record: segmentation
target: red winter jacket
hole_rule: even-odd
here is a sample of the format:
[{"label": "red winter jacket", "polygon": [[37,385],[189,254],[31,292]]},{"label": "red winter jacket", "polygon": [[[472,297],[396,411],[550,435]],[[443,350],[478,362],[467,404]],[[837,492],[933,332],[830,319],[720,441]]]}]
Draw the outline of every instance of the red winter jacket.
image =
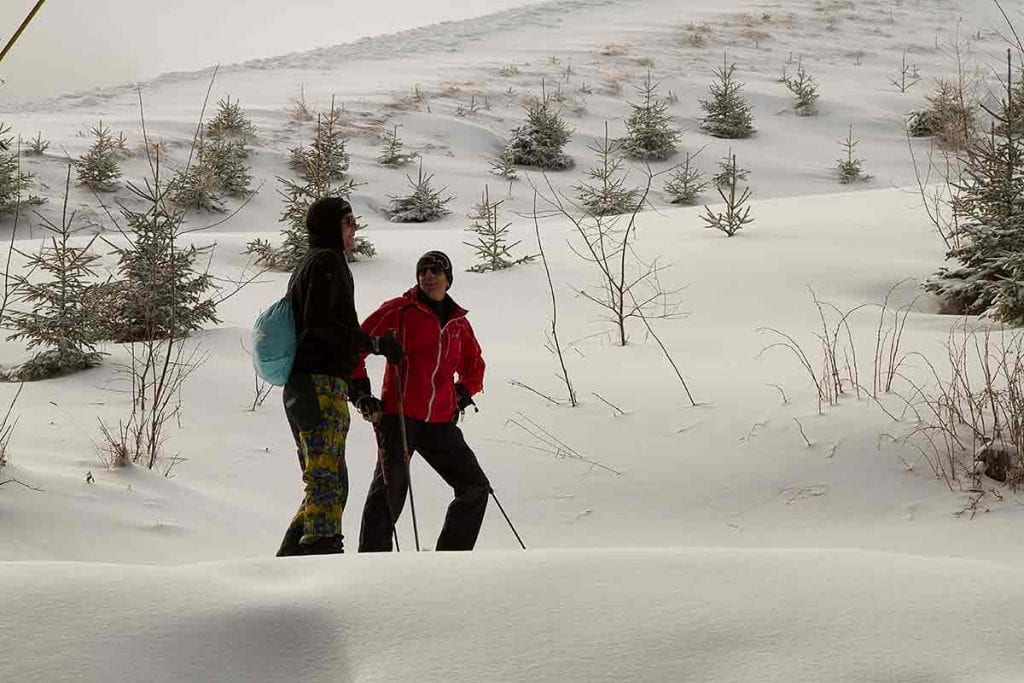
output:
[{"label": "red winter jacket", "polygon": [[[447,323],[442,327],[439,319],[431,309],[417,299],[418,287],[413,287],[402,296],[385,302],[361,324],[363,331],[372,336],[380,336],[392,330],[407,354],[400,365],[405,394],[404,416],[431,422],[450,422],[457,409],[457,398],[455,390],[455,373],[471,396],[482,391],[485,365],[479,344],[466,316],[467,311],[456,304]],[[394,366],[387,363],[381,396],[384,414],[399,414],[398,395]],[[366,378],[365,353],[359,357],[352,379]]]}]

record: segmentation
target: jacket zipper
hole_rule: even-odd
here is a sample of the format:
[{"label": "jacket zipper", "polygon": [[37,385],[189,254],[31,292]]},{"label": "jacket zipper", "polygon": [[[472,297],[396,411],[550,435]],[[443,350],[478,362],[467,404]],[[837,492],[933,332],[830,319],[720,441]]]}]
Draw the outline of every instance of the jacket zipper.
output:
[{"label": "jacket zipper", "polygon": [[425,421],[429,423],[436,395],[436,386],[435,384],[436,376],[439,370],[443,347],[443,333],[452,320],[447,321],[443,327],[434,315],[435,320],[439,326],[439,339],[437,356],[434,370],[431,377],[431,395],[428,404],[428,408]]}]

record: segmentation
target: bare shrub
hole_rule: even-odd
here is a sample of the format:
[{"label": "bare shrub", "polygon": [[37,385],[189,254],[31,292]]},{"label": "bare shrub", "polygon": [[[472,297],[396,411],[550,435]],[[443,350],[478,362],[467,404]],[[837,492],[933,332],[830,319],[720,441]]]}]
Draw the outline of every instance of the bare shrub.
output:
[{"label": "bare shrub", "polygon": [[[927,366],[929,379],[920,383],[907,379],[914,391],[904,400],[916,417],[915,426],[902,436],[901,442],[914,445],[920,449],[936,477],[942,479],[952,490],[977,487],[982,474],[1000,474],[1007,483],[1018,488],[1024,479],[1024,332],[995,326],[989,323],[979,325],[965,318],[951,329],[946,345],[946,359],[938,365],[921,354],[912,354]],[[1002,463],[995,462],[996,453],[1002,453]]]}]

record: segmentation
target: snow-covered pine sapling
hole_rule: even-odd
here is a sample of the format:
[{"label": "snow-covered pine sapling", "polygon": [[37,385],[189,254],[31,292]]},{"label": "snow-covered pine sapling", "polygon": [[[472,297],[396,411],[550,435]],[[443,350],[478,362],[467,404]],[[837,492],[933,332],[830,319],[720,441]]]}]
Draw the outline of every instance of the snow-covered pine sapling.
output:
[{"label": "snow-covered pine sapling", "polygon": [[627,187],[626,182],[628,174],[622,168],[623,162],[621,141],[613,141],[609,139],[607,122],[605,122],[605,135],[603,141],[589,147],[597,157],[597,163],[588,169],[585,174],[592,182],[575,186],[576,196],[580,207],[593,216],[606,216],[631,213],[636,210],[641,192],[639,188]]},{"label": "snow-covered pine sapling", "polygon": [[547,170],[563,170],[573,167],[574,161],[563,152],[563,148],[571,138],[573,132],[560,113],[553,105],[542,83],[542,94],[540,98],[534,98],[526,108],[526,122],[513,130],[507,146],[516,165],[534,166]]},{"label": "snow-covered pine sapling", "polygon": [[889,79],[890,83],[899,90],[900,93],[906,93],[908,89],[917,84],[921,79],[916,64],[907,64],[907,51],[905,48],[902,53],[902,59],[900,71],[897,77]]},{"label": "snow-covered pine sapling", "polygon": [[[724,211],[714,213],[708,206],[704,206],[706,214],[702,218],[706,224],[706,228],[720,230],[730,237],[734,235],[745,226],[753,222],[753,218],[749,217],[750,207],[745,205],[752,193],[748,187],[744,187],[741,193],[737,194],[738,182],[738,176],[735,172],[730,174],[731,182],[725,187],[720,186],[716,189],[725,204]],[[735,159],[735,155],[731,155],[730,165],[732,169],[738,168]]]},{"label": "snow-covered pine sapling", "polygon": [[0,218],[13,214],[26,205],[43,203],[39,197],[26,197],[22,194],[31,186],[31,182],[34,175],[22,171],[17,145],[9,127],[0,122]]},{"label": "snow-covered pine sapling", "polygon": [[652,81],[649,69],[642,84],[635,89],[642,95],[642,102],[638,104],[629,103],[633,111],[626,122],[627,136],[621,141],[623,149],[630,157],[643,160],[663,160],[675,154],[680,133],[671,126],[672,117],[668,112],[668,104],[657,95],[659,84]]},{"label": "snow-covered pine sapling", "polygon": [[218,101],[216,114],[206,125],[206,137],[210,140],[224,140],[229,139],[241,141],[245,145],[256,135],[256,128],[240,106],[239,100],[232,101],[229,95],[227,97]]},{"label": "snow-covered pine sapling", "polygon": [[315,138],[309,148],[298,147],[291,150],[290,165],[298,171],[300,176],[307,180],[312,180],[312,174],[322,175],[324,180],[335,181],[344,180],[350,165],[350,157],[346,148],[348,140],[341,129],[342,110],[335,107],[333,98],[329,112],[317,115],[317,128]]},{"label": "snow-covered pine sapling", "polygon": [[[286,226],[282,229],[283,244],[276,248],[264,240],[256,239],[247,244],[245,252],[256,256],[256,263],[272,269],[288,271],[295,269],[309,250],[304,218],[309,206],[318,199],[330,196],[348,198],[356,184],[354,180],[345,176],[348,166],[348,158],[344,151],[344,140],[339,140],[336,128],[341,112],[335,108],[332,99],[331,114],[318,116],[316,139],[308,150],[304,150],[301,182],[278,177],[278,182],[283,186],[278,191],[285,201],[280,221]],[[365,238],[357,237],[357,246],[363,254],[372,255],[373,247]]]},{"label": "snow-covered pine sapling", "polygon": [[132,342],[185,337],[208,323],[218,323],[215,299],[208,294],[215,284],[209,273],[198,271],[197,260],[209,251],[209,247],[183,246],[179,240],[185,213],[170,202],[168,185],[157,178],[143,186],[127,185],[137,201],[121,204],[121,214],[127,224],[121,232],[128,238],[128,245],[114,249],[118,257],[116,281],[106,286],[108,328],[107,336],[117,342]]},{"label": "snow-covered pine sapling", "polygon": [[499,156],[490,161],[491,169],[491,173],[511,182],[518,179],[518,171],[514,159],[514,154],[509,148],[505,148]]},{"label": "snow-covered pine sapling", "polygon": [[960,85],[940,78],[932,94],[925,96],[928,103],[923,123],[944,150],[966,150],[971,139],[976,134],[977,122],[976,100],[969,91],[967,85]]},{"label": "snow-covered pine sapling", "polygon": [[1008,50],[1006,77],[999,106],[991,109],[993,120],[986,135],[973,136],[966,151],[957,156],[965,171],[956,185],[952,205],[956,220],[946,257],[957,262],[949,267],[943,267],[924,284],[924,288],[942,299],[948,311],[960,315],[986,315],[1013,325],[1024,325],[1024,296],[1020,284],[1024,279],[1024,235],[1021,230],[1024,208],[1024,137],[1020,133],[1024,125],[1024,109],[1014,96],[1015,82],[1011,56]]},{"label": "snow-covered pine sapling", "polygon": [[37,132],[37,135],[33,138],[29,139],[26,144],[25,154],[36,156],[41,156],[45,154],[50,145],[50,142],[42,138],[41,132]]},{"label": "snow-covered pine sapling", "polygon": [[433,174],[424,175],[422,158],[419,165],[418,176],[416,180],[407,175],[408,182],[413,191],[407,195],[388,195],[391,202],[388,212],[391,222],[428,222],[437,220],[451,212],[446,205],[455,198],[445,192],[446,188],[434,189],[431,184]]},{"label": "snow-covered pine sapling", "polygon": [[233,197],[244,197],[250,194],[251,177],[247,160],[250,154],[249,144],[256,134],[256,128],[241,108],[238,100],[233,101],[228,97],[218,102],[218,110],[213,119],[206,124],[203,144],[201,149],[219,184],[221,193]]},{"label": "snow-covered pine sapling", "polygon": [[711,97],[706,100],[700,100],[700,104],[706,115],[702,120],[700,126],[712,136],[729,139],[745,138],[754,134],[753,119],[749,105],[741,92],[743,84],[734,78],[735,64],[729,64],[727,54],[722,67],[714,71],[717,80],[712,82],[709,87]]},{"label": "snow-covered pine sapling", "polygon": [[89,149],[75,164],[79,182],[96,191],[110,192],[117,188],[117,181],[122,175],[120,167],[120,151],[111,130],[100,121],[99,125],[89,129],[95,139]]},{"label": "snow-covered pine sapling", "polygon": [[794,110],[798,116],[809,116],[817,114],[816,102],[819,97],[818,86],[814,78],[808,74],[802,64],[798,64],[796,77],[787,77],[784,82],[786,86],[793,94],[795,98]]},{"label": "snow-covered pine sapling", "polygon": [[170,182],[168,195],[175,205],[187,209],[214,212],[226,211],[221,199],[221,184],[201,128],[200,135],[195,146],[195,154],[187,166],[178,170]]},{"label": "snow-covered pine sapling", "polygon": [[711,183],[693,162],[697,155],[687,152],[685,161],[672,171],[665,185],[665,190],[671,197],[671,203],[682,205],[693,205],[697,203],[697,199],[702,191],[709,187]]},{"label": "snow-covered pine sapling", "polygon": [[398,127],[397,124],[390,130],[385,130],[382,150],[380,154],[377,158],[378,163],[385,166],[396,167],[404,166],[418,156],[416,152],[410,153],[403,151],[403,143],[398,135]]},{"label": "snow-covered pine sapling", "polygon": [[855,152],[855,148],[859,141],[854,139],[852,133],[852,126],[850,126],[847,138],[840,142],[845,152],[845,156],[837,160],[837,170],[840,183],[847,184],[857,181],[865,181],[869,180],[871,176],[864,173],[862,166],[863,161],[856,156]]},{"label": "snow-covered pine sapling", "polygon": [[728,155],[718,162],[719,172],[712,176],[712,182],[719,188],[724,188],[733,184],[737,181],[745,181],[750,171],[747,169],[737,166],[735,156],[730,149]]},{"label": "snow-covered pine sapling", "polygon": [[304,93],[304,87],[300,85],[299,94],[291,99],[289,113],[289,119],[295,123],[305,123],[313,121],[316,117],[313,111],[308,105]]},{"label": "snow-covered pine sapling", "polygon": [[509,252],[521,242],[508,243],[508,234],[511,223],[502,223],[499,218],[499,211],[502,201],[490,202],[489,191],[485,185],[485,190],[479,203],[475,205],[469,217],[472,221],[468,231],[474,233],[476,242],[463,242],[474,250],[478,262],[469,268],[468,271],[481,273],[506,269],[533,260],[535,254],[516,259]]},{"label": "snow-covered pine sapling", "polygon": [[81,247],[71,244],[79,229],[75,227],[75,213],[68,211],[71,171],[68,166],[62,217],[59,225],[42,216],[42,226],[47,233],[40,251],[31,254],[19,253],[27,258],[26,269],[34,277],[16,276],[17,300],[27,305],[27,310],[6,311],[4,325],[14,331],[7,340],[25,340],[28,349],[41,348],[32,358],[13,369],[6,378],[17,381],[32,381],[46,379],[99,365],[102,356],[96,351],[96,316],[102,313],[89,309],[87,292],[93,286],[89,280],[95,275],[92,266],[99,256],[90,250],[98,235],[94,235]]}]

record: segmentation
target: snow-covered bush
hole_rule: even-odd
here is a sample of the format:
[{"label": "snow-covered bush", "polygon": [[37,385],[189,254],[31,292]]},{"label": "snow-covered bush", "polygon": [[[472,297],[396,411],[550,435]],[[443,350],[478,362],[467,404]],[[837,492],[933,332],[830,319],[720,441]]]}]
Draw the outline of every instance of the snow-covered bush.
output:
[{"label": "snow-covered bush", "polygon": [[939,79],[933,92],[926,97],[928,106],[923,115],[917,114],[910,125],[911,135],[917,136],[932,135],[941,147],[947,150],[965,150],[976,133],[977,121],[976,104],[973,96],[966,86],[962,87],[946,79]]},{"label": "snow-covered bush", "polygon": [[509,148],[505,148],[499,156],[490,161],[491,173],[511,182],[518,179],[518,172],[513,154]]},{"label": "snow-covered bush", "polygon": [[[749,217],[750,207],[745,205],[752,193],[748,187],[744,187],[741,193],[737,194],[737,189],[740,175],[733,171],[729,176],[729,182],[726,186],[719,185],[717,189],[719,194],[725,205],[724,211],[713,212],[708,206],[704,206],[706,214],[702,217],[706,224],[705,228],[721,230],[730,238],[747,225],[753,222],[753,218]],[[730,155],[731,159],[728,165],[731,169],[739,169],[734,155]]]},{"label": "snow-covered bush", "polygon": [[417,152],[410,153],[403,151],[403,144],[398,135],[398,126],[396,125],[390,130],[385,130],[382,150],[380,154],[377,158],[378,163],[385,166],[398,167],[406,165],[417,157]]},{"label": "snow-covered bush", "polygon": [[605,136],[602,143],[588,147],[597,155],[597,164],[587,169],[585,175],[594,182],[575,185],[576,196],[580,207],[595,216],[605,216],[631,213],[636,210],[641,189],[626,186],[627,174],[623,169],[622,146],[621,141],[611,141],[608,136],[608,126],[605,122]]},{"label": "snow-covered bush", "polygon": [[[265,240],[256,239],[247,244],[246,253],[254,255],[257,263],[272,269],[290,271],[298,265],[309,250],[305,221],[309,206],[318,199],[330,196],[348,198],[357,183],[346,174],[349,164],[344,138],[337,129],[341,113],[332,103],[331,113],[318,116],[316,136],[311,147],[302,154],[301,182],[278,177],[281,188],[278,192],[285,200],[280,222],[284,224],[282,245],[274,246]],[[376,254],[373,246],[366,238],[356,237],[356,247],[360,255],[367,257]]]},{"label": "snow-covered bush", "polygon": [[[5,311],[4,327],[13,330],[7,340],[25,340],[28,349],[41,349],[30,359],[7,373],[5,379],[16,381],[32,381],[50,378],[98,365],[101,357],[94,346],[97,340],[96,321],[103,312],[90,310],[88,293],[93,284],[93,263],[100,257],[90,250],[97,237],[93,236],[84,246],[73,246],[72,241],[78,229],[74,226],[75,216],[65,210],[59,225],[46,218],[42,218],[42,227],[48,233],[39,252],[22,255],[27,257],[26,270],[29,275],[15,275],[15,301],[25,305],[20,309]],[[69,166],[65,193],[69,192],[71,170]]]},{"label": "snow-covered bush", "polygon": [[545,93],[541,98],[533,100],[526,108],[527,122],[513,130],[507,146],[515,165],[535,166],[547,170],[562,170],[571,168],[575,162],[562,151],[571,138],[572,130]]},{"label": "snow-covered bush", "polygon": [[533,260],[536,256],[530,255],[516,259],[509,252],[521,242],[508,243],[508,234],[511,223],[502,224],[499,218],[499,208],[503,201],[491,202],[488,189],[486,187],[480,202],[473,207],[473,211],[469,216],[473,223],[467,230],[476,236],[476,242],[463,242],[474,250],[478,263],[469,268],[469,272],[484,272],[501,270]]},{"label": "snow-covered bush", "polygon": [[120,168],[121,150],[114,137],[110,128],[103,125],[101,120],[99,125],[90,129],[94,139],[93,143],[87,152],[76,163],[77,175],[79,182],[96,191],[110,192],[117,188],[117,180],[123,175]]},{"label": "snow-covered bush", "polygon": [[27,155],[37,156],[41,156],[45,154],[50,145],[49,141],[42,138],[41,132],[37,132],[37,135],[27,141],[24,153]]},{"label": "snow-covered bush", "polygon": [[197,259],[207,250],[181,246],[179,239],[184,213],[171,207],[168,197],[168,188],[148,182],[145,188],[128,185],[141,206],[122,205],[121,214],[126,223],[125,230],[129,243],[115,249],[118,259],[116,280],[104,288],[97,297],[107,312],[109,323],[105,336],[119,342],[131,342],[167,338],[180,338],[202,328],[204,324],[218,322],[215,300],[209,294],[214,284],[209,274],[197,270]]},{"label": "snow-covered bush", "polygon": [[946,258],[955,261],[957,265],[941,268],[923,287],[940,297],[950,312],[969,315],[987,315],[1012,324],[1024,324],[1024,139],[1013,132],[1024,126],[1024,112],[1013,100],[1014,85],[1012,79],[1005,85],[1004,96],[986,135],[978,135],[971,138],[966,149],[957,156],[965,171],[954,187],[952,207],[956,221]]},{"label": "snow-covered bush", "polygon": [[729,64],[727,56],[722,67],[713,71],[718,81],[713,81],[709,86],[711,97],[706,100],[700,100],[700,104],[706,115],[701,122],[701,128],[714,137],[732,139],[749,137],[754,133],[753,120],[749,105],[741,92],[743,84],[734,78],[735,64]]},{"label": "snow-covered bush", "polygon": [[670,125],[672,118],[668,111],[668,104],[657,96],[659,84],[652,81],[649,69],[642,84],[637,89],[643,97],[642,103],[638,104],[629,103],[633,111],[626,122],[627,136],[621,141],[624,151],[631,157],[644,160],[663,160],[675,154],[680,133]]},{"label": "snow-covered bush", "polygon": [[719,171],[711,177],[713,182],[717,188],[726,188],[738,181],[745,181],[750,171],[747,169],[737,166],[735,156],[730,149],[729,154],[718,162]]},{"label": "snow-covered bush", "polygon": [[693,162],[696,155],[687,152],[685,161],[671,172],[664,188],[671,198],[671,203],[682,205],[695,205],[701,192],[710,186],[710,182],[706,179],[704,173],[699,170]]},{"label": "snow-covered bush", "polygon": [[796,77],[786,77],[784,82],[786,86],[793,94],[795,98],[794,110],[798,116],[809,116],[817,114],[816,102],[819,97],[816,80],[807,73],[802,64],[798,64]]},{"label": "snow-covered bush", "polygon": [[229,95],[217,103],[218,109],[212,120],[205,125],[205,134],[207,139],[213,141],[232,140],[240,142],[246,146],[256,134],[256,128],[240,106],[239,100],[232,101]]},{"label": "snow-covered bush", "polygon": [[855,155],[855,148],[859,141],[853,138],[851,125],[846,139],[839,141],[845,152],[845,156],[837,160],[837,170],[840,183],[847,184],[857,181],[865,181],[869,180],[871,176],[864,173],[862,167],[863,161]]},{"label": "snow-covered bush", "polygon": [[427,222],[437,220],[451,212],[445,206],[455,198],[446,193],[444,188],[434,189],[431,184],[433,174],[424,175],[421,159],[417,180],[407,176],[408,183],[412,189],[412,193],[405,195],[388,195],[391,202],[388,212],[391,222]]},{"label": "snow-covered bush", "polygon": [[42,200],[36,197],[27,197],[23,194],[31,185],[33,175],[22,171],[14,138],[9,127],[0,122],[0,219],[26,205],[42,203]]}]

